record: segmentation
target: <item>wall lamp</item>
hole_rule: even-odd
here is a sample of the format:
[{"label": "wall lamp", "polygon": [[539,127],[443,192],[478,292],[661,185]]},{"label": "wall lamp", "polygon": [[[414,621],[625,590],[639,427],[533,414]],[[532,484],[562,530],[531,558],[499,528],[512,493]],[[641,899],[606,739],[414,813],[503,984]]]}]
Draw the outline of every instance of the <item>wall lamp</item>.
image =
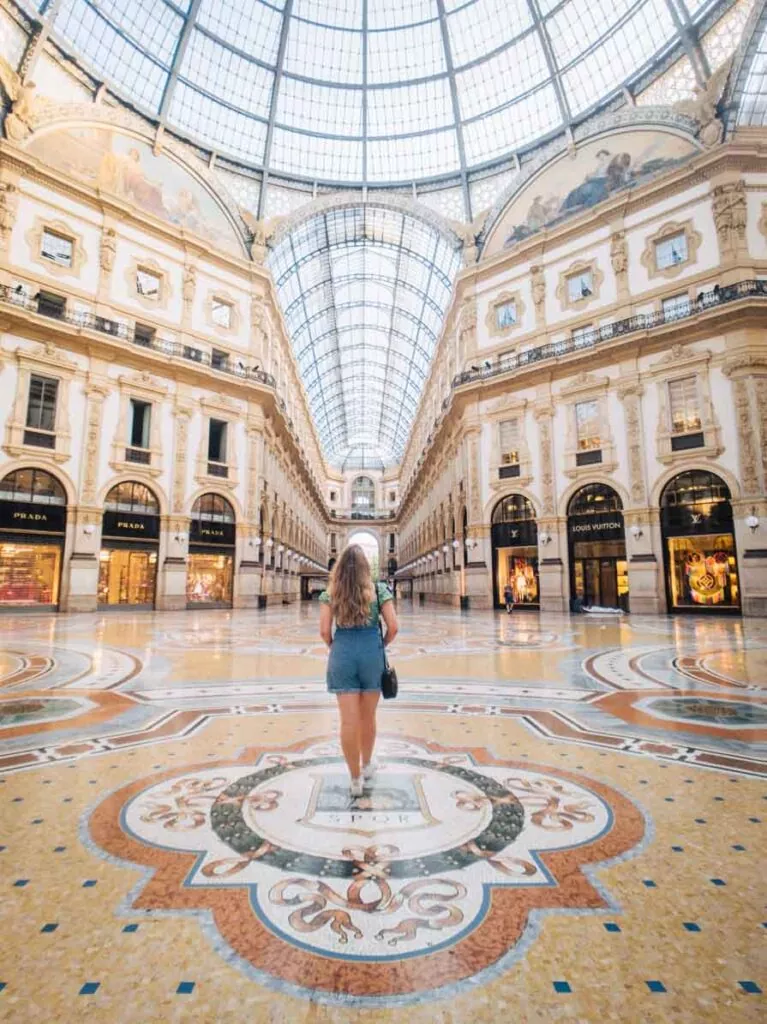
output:
[{"label": "wall lamp", "polygon": [[95,527],[91,524],[87,524],[83,526],[83,533],[88,536],[90,536],[95,532]]},{"label": "wall lamp", "polygon": [[457,550],[460,546],[460,544],[459,540],[455,539],[452,542],[452,547]]},{"label": "wall lamp", "polygon": [[636,540],[640,539],[643,535],[643,530],[640,525],[636,524],[636,525],[632,526],[631,531],[632,535]]},{"label": "wall lamp", "polygon": [[746,524],[749,529],[753,533],[757,530],[760,524],[760,521],[756,513],[755,507],[752,507],[751,512],[746,518]]},{"label": "wall lamp", "polygon": [[545,531],[541,531],[538,538],[540,544],[544,545],[548,545],[552,541],[552,537],[549,533]]}]

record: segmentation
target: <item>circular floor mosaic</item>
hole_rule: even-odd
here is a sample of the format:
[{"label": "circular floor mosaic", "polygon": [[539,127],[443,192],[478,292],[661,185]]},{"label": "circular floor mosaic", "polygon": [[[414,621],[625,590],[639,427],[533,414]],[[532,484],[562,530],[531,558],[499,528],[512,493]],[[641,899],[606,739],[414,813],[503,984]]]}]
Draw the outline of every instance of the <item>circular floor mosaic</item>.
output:
[{"label": "circular floor mosaic", "polygon": [[755,728],[767,725],[767,706],[752,702],[693,696],[674,696],[653,699],[647,703],[647,709],[650,713],[678,722],[692,722],[720,726],[732,726],[740,729],[750,727]]},{"label": "circular floor mosaic", "polygon": [[[381,743],[382,768],[360,798],[352,798],[336,743],[315,743],[303,750],[248,751],[240,760],[145,778],[111,795],[90,815],[90,834],[101,851],[151,868],[151,876],[132,902],[131,909],[211,912],[220,951],[264,983],[309,996],[374,1004],[422,998],[507,966],[521,946],[533,912],[539,909],[582,910],[610,907],[609,896],[596,888],[581,868],[625,854],[639,844],[644,830],[642,815],[625,797],[605,785],[572,774],[492,759],[485,751],[464,751],[393,740]],[[302,988],[310,976],[312,990]]]}]

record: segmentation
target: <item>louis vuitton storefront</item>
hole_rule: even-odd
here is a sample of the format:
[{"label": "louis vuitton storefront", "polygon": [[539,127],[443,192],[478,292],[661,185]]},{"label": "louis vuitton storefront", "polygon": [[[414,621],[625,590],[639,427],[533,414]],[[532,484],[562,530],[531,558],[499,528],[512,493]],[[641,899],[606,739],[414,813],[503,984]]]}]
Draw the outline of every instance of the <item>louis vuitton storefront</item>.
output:
[{"label": "louis vuitton storefront", "polygon": [[692,470],[677,475],[665,487],[661,497],[661,525],[663,538],[667,597],[669,611],[740,612],[740,591],[730,490],[720,477],[706,470]]},{"label": "louis vuitton storefront", "polygon": [[17,470],[5,476],[0,483],[0,608],[20,608],[52,611],[58,609],[67,513],[65,490],[57,479],[45,471],[31,468]]},{"label": "louis vuitton storefront", "polygon": [[154,608],[155,599],[160,529],[160,512],[158,500],[149,488],[139,482],[125,481],[112,488],[106,496],[102,526],[102,543],[99,559],[98,603],[101,608],[130,606],[134,608]]},{"label": "louis vuitton storefront", "polygon": [[190,529],[186,593],[187,607],[232,608],[233,592],[236,527],[234,508],[226,499],[216,493],[207,493],[197,499],[193,505]]},{"label": "louis vuitton storefront", "polygon": [[496,607],[503,607],[505,586],[511,585],[514,593],[514,601],[517,608],[539,609],[540,605],[538,565],[538,531],[534,507],[524,495],[514,494],[501,499],[493,511],[491,532],[493,559],[494,596]]},{"label": "louis vuitton storefront", "polygon": [[574,607],[603,607],[629,611],[629,583],[623,511],[620,496],[610,487],[601,483],[590,483],[581,488],[573,495],[568,508],[568,541],[571,583],[571,596]]}]

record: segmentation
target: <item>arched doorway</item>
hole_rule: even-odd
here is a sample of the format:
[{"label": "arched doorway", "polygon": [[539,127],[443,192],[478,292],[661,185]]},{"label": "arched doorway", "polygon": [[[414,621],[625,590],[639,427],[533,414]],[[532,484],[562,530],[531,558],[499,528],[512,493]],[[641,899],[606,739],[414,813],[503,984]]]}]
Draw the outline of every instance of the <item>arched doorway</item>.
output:
[{"label": "arched doorway", "polygon": [[629,610],[629,586],[622,501],[614,489],[602,483],[590,483],[579,489],[572,497],[568,507],[568,537],[572,606],[596,606]]},{"label": "arched doorway", "polygon": [[669,481],[661,495],[661,521],[668,606],[670,611],[740,611],[740,593],[730,489],[725,482],[711,471],[691,470],[679,474]]},{"label": "arched doorway", "polygon": [[63,485],[51,474],[41,469],[25,468],[8,473],[0,482],[0,607],[20,607],[53,610],[58,608],[68,501]]},{"label": "arched doorway", "polygon": [[531,502],[521,494],[513,494],[501,499],[494,508],[491,521],[491,533],[493,557],[494,598],[497,608],[504,605],[504,589],[509,582],[513,588],[517,607],[536,609],[540,608],[538,565],[538,533],[535,510]]},{"label": "arched doorway", "polygon": [[373,480],[366,476],[359,476],[352,482],[352,513],[362,514],[373,512],[375,508],[375,486]]},{"label": "arched doorway", "polygon": [[187,607],[231,608],[233,601],[234,564],[236,533],[236,518],[233,506],[227,499],[216,493],[205,493],[193,503],[190,528],[186,591]]},{"label": "arched doorway", "polygon": [[348,539],[348,545],[357,544],[362,548],[368,560],[374,578],[378,578],[379,572],[379,540],[373,533],[366,531],[359,531],[352,534]]},{"label": "arched doorway", "polygon": [[105,498],[102,525],[102,541],[99,560],[98,601],[102,608],[122,606],[153,608],[155,599],[160,527],[160,506],[156,495],[143,483],[136,481],[122,481],[110,489]]}]

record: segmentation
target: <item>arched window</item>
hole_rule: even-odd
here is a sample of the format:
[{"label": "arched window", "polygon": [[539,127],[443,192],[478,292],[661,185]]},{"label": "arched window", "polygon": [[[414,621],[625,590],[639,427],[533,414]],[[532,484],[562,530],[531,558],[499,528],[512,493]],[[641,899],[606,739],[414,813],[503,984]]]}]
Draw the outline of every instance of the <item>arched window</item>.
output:
[{"label": "arched window", "polygon": [[536,516],[534,506],[524,495],[512,494],[500,500],[492,513],[492,524],[512,523],[535,520]]},{"label": "arched window", "polygon": [[352,508],[356,510],[373,510],[375,507],[375,485],[371,478],[364,476],[360,476],[355,479],[352,485]]},{"label": "arched window", "polygon": [[710,471],[702,470],[690,470],[677,475],[665,487],[661,496],[661,507],[665,509],[701,504],[708,505],[730,500],[731,494],[727,484],[719,477]]},{"label": "arched window", "polygon": [[235,523],[235,514],[232,505],[220,495],[212,493],[207,493],[198,498],[194,503],[192,509],[192,516],[200,521]]},{"label": "arched window", "polygon": [[48,472],[38,469],[29,468],[13,471],[0,481],[0,500],[51,505],[66,505],[66,493],[60,482]]},{"label": "arched window", "polygon": [[622,512],[622,502],[617,492],[607,485],[600,483],[592,483],[586,485],[578,490],[571,499],[568,508],[568,515],[584,515],[614,512]]},{"label": "arched window", "polygon": [[104,506],[106,511],[133,513],[149,515],[158,515],[160,510],[158,500],[152,491],[142,483],[134,481],[124,481],[111,488],[106,497]]}]

